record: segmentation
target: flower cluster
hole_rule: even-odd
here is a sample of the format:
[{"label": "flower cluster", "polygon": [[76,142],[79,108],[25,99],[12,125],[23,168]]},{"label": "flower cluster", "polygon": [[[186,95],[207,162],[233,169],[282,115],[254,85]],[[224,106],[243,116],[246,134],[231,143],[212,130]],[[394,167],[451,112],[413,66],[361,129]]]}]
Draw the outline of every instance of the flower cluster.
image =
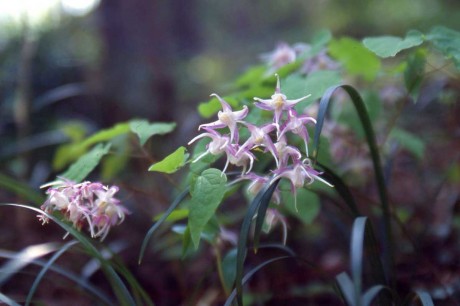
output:
[{"label": "flower cluster", "polygon": [[[120,201],[114,197],[119,190],[117,186],[113,186],[109,187],[97,182],[91,182],[75,183],[66,179],[53,182],[42,186],[42,188],[51,187],[47,190],[48,198],[41,207],[43,211],[49,214],[55,211],[60,211],[79,231],[85,225],[87,225],[92,238],[100,237],[101,241],[105,239],[112,226],[119,224],[124,220],[127,209],[120,205]],[[48,222],[46,215],[38,215],[43,224]]]},{"label": "flower cluster", "polygon": [[[242,110],[234,111],[226,101],[216,94],[210,95],[216,97],[222,105],[222,110],[218,114],[218,120],[214,122],[200,125],[199,130],[205,131],[189,141],[189,145],[198,140],[204,138],[210,139],[206,151],[197,157],[194,162],[209,154],[215,155],[226,154],[226,161],[223,173],[231,165],[243,168],[242,175],[238,180],[250,180],[249,191],[255,194],[268,182],[279,179],[286,179],[290,182],[292,194],[296,195],[296,190],[317,180],[331,185],[320,177],[320,173],[314,169],[308,156],[308,146],[309,136],[306,126],[308,124],[316,124],[316,120],[306,115],[298,114],[294,107],[298,103],[308,98],[310,95],[290,101],[281,91],[279,78],[276,74],[277,82],[274,94],[268,99],[254,98],[256,107],[273,113],[273,120],[265,124],[258,126],[244,120],[248,113],[248,107],[244,106]],[[276,165],[276,169],[271,170],[272,175],[261,176],[251,172],[256,158],[253,152],[256,148],[272,155]],[[304,144],[304,155],[298,147],[289,144],[289,133],[301,139]],[[249,132],[249,137],[240,144],[239,137],[239,128],[246,128]],[[280,193],[277,188],[272,198],[276,203],[280,203]],[[222,129],[229,132],[222,134]]]},{"label": "flower cluster", "polygon": [[[304,54],[312,49],[311,45],[303,43],[298,43],[291,46],[284,42],[280,42],[272,52],[262,54],[261,59],[266,63],[269,68],[269,72],[274,72],[281,68],[302,58]],[[308,74],[320,70],[335,70],[339,68],[339,64],[328,56],[325,48],[316,53],[312,56],[305,59],[301,66],[299,72],[303,74]]]}]

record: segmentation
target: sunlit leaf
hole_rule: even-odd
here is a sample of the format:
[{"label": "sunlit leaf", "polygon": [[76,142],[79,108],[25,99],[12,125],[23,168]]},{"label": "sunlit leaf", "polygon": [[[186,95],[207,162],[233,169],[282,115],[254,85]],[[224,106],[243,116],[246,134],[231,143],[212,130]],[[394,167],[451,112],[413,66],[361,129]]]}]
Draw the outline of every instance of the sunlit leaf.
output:
[{"label": "sunlit leaf", "polygon": [[175,172],[181,168],[185,163],[189,155],[186,151],[185,147],[181,146],[172,153],[159,162],[155,163],[149,167],[148,171],[153,171],[166,173],[170,174]]},{"label": "sunlit leaf", "polygon": [[441,26],[436,26],[427,34],[426,38],[433,43],[433,45],[447,57],[452,59],[458,69],[460,69],[460,32]]},{"label": "sunlit leaf", "polygon": [[120,135],[128,133],[130,131],[130,127],[129,123],[120,123],[110,128],[101,130],[92,135],[84,140],[80,142],[68,144],[62,146],[56,151],[55,156],[53,162],[53,167],[56,169],[62,169],[66,165],[76,159],[87,151],[93,145],[98,143],[107,141],[112,139]]},{"label": "sunlit leaf", "polygon": [[132,132],[136,133],[139,139],[141,146],[143,146],[149,138],[155,135],[162,135],[172,132],[177,125],[174,123],[150,123],[146,120],[132,120],[130,123],[130,127]]},{"label": "sunlit leaf", "polygon": [[206,170],[196,179],[194,187],[191,191],[191,198],[188,225],[190,229],[191,239],[196,249],[199,243],[201,234],[205,226],[214,214],[222,200],[226,190],[226,184],[227,180],[226,175],[221,172],[220,170],[211,168]]},{"label": "sunlit leaf", "polygon": [[359,42],[351,38],[345,37],[338,40],[332,40],[329,46],[329,54],[343,64],[345,68],[350,74],[363,76],[366,80],[371,81],[375,78],[379,71],[381,66],[379,58],[373,53],[366,48]]},{"label": "sunlit leaf", "polygon": [[88,176],[94,169],[99,163],[102,157],[108,153],[111,146],[111,144],[98,144],[89,152],[79,158],[75,163],[70,166],[68,170],[60,175],[58,176],[64,177],[72,181],[76,182],[80,182]]},{"label": "sunlit leaf", "polygon": [[370,50],[380,57],[385,58],[389,57],[393,57],[401,51],[407,49],[417,46],[421,45],[424,40],[423,34],[421,32],[414,30],[410,30],[404,38],[392,36],[368,37],[363,40],[363,44]]}]

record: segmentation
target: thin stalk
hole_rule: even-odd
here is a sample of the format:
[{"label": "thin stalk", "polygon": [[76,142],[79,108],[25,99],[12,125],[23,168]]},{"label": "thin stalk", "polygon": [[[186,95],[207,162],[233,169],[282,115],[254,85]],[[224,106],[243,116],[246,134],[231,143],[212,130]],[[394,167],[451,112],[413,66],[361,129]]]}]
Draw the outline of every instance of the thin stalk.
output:
[{"label": "thin stalk", "polygon": [[221,253],[218,246],[214,246],[214,250],[216,259],[216,265],[219,278],[220,282],[225,294],[225,296],[229,296],[231,292],[230,291],[225,282],[222,265],[222,258]]}]

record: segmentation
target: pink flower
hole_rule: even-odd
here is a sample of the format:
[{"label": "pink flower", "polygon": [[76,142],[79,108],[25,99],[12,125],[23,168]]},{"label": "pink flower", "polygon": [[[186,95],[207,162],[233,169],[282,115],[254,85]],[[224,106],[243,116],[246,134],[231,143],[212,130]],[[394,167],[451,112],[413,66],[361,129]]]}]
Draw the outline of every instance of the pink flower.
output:
[{"label": "pink flower", "polygon": [[297,163],[301,158],[302,156],[300,152],[296,147],[290,146],[287,143],[286,139],[283,135],[274,145],[276,149],[276,154],[278,163],[277,164],[278,168],[282,168],[287,167],[289,159],[291,159],[293,163]]},{"label": "pink flower", "polygon": [[243,106],[242,110],[234,112],[230,106],[226,101],[216,94],[212,94],[210,95],[216,97],[222,106],[223,110],[218,112],[218,120],[214,122],[200,125],[198,129],[204,128],[208,130],[209,129],[216,129],[221,128],[228,127],[230,131],[230,142],[238,143],[238,135],[237,122],[239,122],[247,116],[248,110],[247,106]]},{"label": "pink flower", "polygon": [[267,62],[267,63],[272,69],[276,70],[286,65],[295,61],[297,56],[297,53],[295,49],[290,47],[287,43],[283,42],[279,42],[274,51],[266,54],[262,54],[262,59]]},{"label": "pink flower", "polygon": [[304,100],[310,96],[310,95],[305,96],[301,98],[293,100],[288,100],[286,96],[281,93],[279,76],[276,74],[277,79],[277,83],[276,87],[275,92],[271,97],[271,99],[263,99],[255,97],[254,100],[258,101],[255,105],[259,108],[264,110],[273,111],[274,113],[274,123],[279,134],[279,123],[282,116],[283,111],[292,109],[296,104]]},{"label": "pink flower", "polygon": [[188,144],[189,145],[196,141],[197,140],[202,138],[207,137],[211,138],[211,142],[207,144],[206,149],[207,147],[207,150],[196,158],[193,162],[195,162],[199,160],[207,154],[218,155],[226,151],[227,147],[229,146],[231,142],[229,137],[220,135],[219,133],[213,130],[210,130],[204,129],[208,131],[193,138]]},{"label": "pink flower", "polygon": [[[79,230],[85,225],[87,225],[92,238],[101,237],[101,241],[106,237],[111,227],[122,223],[128,210],[119,204],[119,200],[114,197],[115,193],[118,192],[118,187],[114,186],[111,187],[105,186],[98,182],[94,183],[86,181],[78,184],[65,179],[61,179],[41,187],[45,187],[54,186],[47,190],[48,198],[41,207],[44,212],[51,213],[54,211],[60,211],[68,221],[72,222],[73,226]],[[44,215],[38,215],[39,219],[44,224],[48,222],[48,218]],[[94,229],[97,228],[97,233]]]},{"label": "pink flower", "polygon": [[[222,172],[224,174],[229,164],[232,164],[240,167],[244,167],[243,168],[242,174],[247,173],[251,171],[254,163],[255,157],[250,151],[246,149],[242,150],[239,150],[238,145],[235,144],[227,146],[226,150],[227,156],[227,160],[224,168]],[[246,171],[247,168],[249,163],[249,169]]]},{"label": "pink flower", "polygon": [[303,140],[305,145],[305,153],[308,158],[308,145],[309,137],[307,129],[305,125],[310,122],[316,124],[316,120],[313,118],[306,115],[298,115],[294,109],[290,109],[288,112],[288,118],[281,128],[279,137],[281,137],[289,131],[300,136]]},{"label": "pink flower", "polygon": [[259,146],[267,147],[267,150],[271,152],[277,163],[278,163],[276,153],[276,149],[270,136],[269,133],[273,131],[277,127],[273,123],[267,124],[262,126],[261,128],[249,123],[245,122],[243,124],[247,127],[251,134],[249,138],[246,141],[240,148],[237,154],[245,150],[251,150]]}]

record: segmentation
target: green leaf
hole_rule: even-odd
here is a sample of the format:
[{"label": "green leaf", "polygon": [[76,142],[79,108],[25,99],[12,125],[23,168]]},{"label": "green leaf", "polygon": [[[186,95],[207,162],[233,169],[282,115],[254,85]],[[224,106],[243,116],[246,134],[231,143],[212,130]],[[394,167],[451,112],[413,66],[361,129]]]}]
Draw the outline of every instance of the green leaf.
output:
[{"label": "green leaf", "polygon": [[405,86],[408,92],[411,96],[414,102],[417,101],[424,75],[426,60],[426,51],[421,49],[416,52],[408,57],[407,62],[406,68],[404,71],[404,80]]},{"label": "green leaf", "polygon": [[343,64],[345,68],[350,74],[363,76],[366,80],[371,81],[375,78],[380,69],[381,65],[380,60],[370,51],[363,46],[360,42],[348,37],[344,37],[339,40],[332,40],[329,46],[329,54]]},{"label": "green leaf", "polygon": [[226,184],[227,180],[226,175],[217,169],[212,168],[206,170],[196,179],[194,187],[191,190],[191,199],[188,224],[190,231],[192,241],[196,249],[198,247],[202,231],[217,209],[223,198],[226,190]]},{"label": "green leaf", "polygon": [[425,148],[425,144],[423,140],[419,137],[407,131],[398,128],[394,128],[390,134],[390,138],[396,140],[399,144],[402,147],[411,153],[420,160],[422,160],[424,156]]},{"label": "green leaf", "polygon": [[290,99],[297,99],[310,94],[311,96],[303,102],[300,103],[302,107],[306,107],[321,97],[328,88],[341,83],[341,78],[337,71],[330,71],[325,70],[313,72],[306,77],[306,78],[298,74],[294,74],[286,78],[282,85],[282,92]]},{"label": "green leaf", "polygon": [[364,46],[373,52],[378,56],[382,58],[394,57],[398,53],[403,50],[418,46],[422,44],[424,40],[424,36],[420,31],[412,30],[407,33],[406,38],[402,38],[393,36],[367,37],[363,41]]},{"label": "green leaf", "polygon": [[53,162],[53,169],[61,169],[68,164],[76,159],[83,154],[93,145],[97,143],[108,141],[117,136],[128,133],[130,129],[129,123],[120,123],[108,129],[102,130],[85,139],[84,141],[76,143],[67,144],[60,147],[56,152]]},{"label": "green leaf", "polygon": [[159,162],[155,163],[149,167],[148,171],[153,171],[166,173],[170,174],[175,172],[181,168],[185,163],[189,155],[186,151],[185,147],[181,146],[179,148]]},{"label": "green leaf", "polygon": [[37,205],[42,205],[45,200],[42,194],[38,192],[33,188],[23,182],[9,176],[0,173],[0,188],[6,191],[6,190],[14,193],[18,196]]},{"label": "green leaf", "polygon": [[136,133],[139,139],[141,146],[143,146],[149,138],[155,135],[162,135],[172,132],[177,125],[174,123],[150,123],[146,120],[134,120],[130,122],[130,128],[132,132]]},{"label": "green leaf", "polygon": [[222,268],[223,276],[226,288],[230,288],[232,287],[235,280],[236,274],[237,251],[237,250],[238,249],[234,248],[233,248],[226,254],[222,260]]},{"label": "green leaf", "polygon": [[[170,213],[164,221],[171,222],[173,222],[181,220],[187,218],[189,214],[189,209],[176,209]],[[163,218],[165,214],[166,213],[162,213],[154,217],[154,221],[157,221]]]},{"label": "green leaf", "polygon": [[309,58],[316,55],[325,48],[326,44],[332,39],[332,35],[330,31],[326,29],[321,29],[323,30],[318,31],[313,37],[311,41],[311,49],[310,49],[300,56],[300,57],[304,56],[307,58]]},{"label": "green leaf", "polygon": [[108,153],[111,146],[111,144],[102,145],[104,144],[97,144],[91,151],[84,155],[79,158],[75,163],[71,165],[67,171],[59,175],[68,179],[75,182],[80,182],[88,176],[94,169],[99,163],[102,157]]},{"label": "green leaf", "polygon": [[[303,188],[297,190],[297,199],[295,199],[293,194],[289,191],[283,191],[281,198],[283,199],[284,205],[289,214],[297,218],[305,224],[310,224],[318,215],[320,211],[320,202],[318,196],[313,192],[307,189]],[[295,201],[297,202],[297,210],[296,208]]]},{"label": "green leaf", "polygon": [[236,80],[236,84],[238,87],[242,87],[254,85],[261,82],[264,78],[264,74],[266,73],[267,68],[263,65],[257,65],[259,66],[255,66],[251,67],[245,72]]},{"label": "green leaf", "polygon": [[443,53],[447,57],[451,58],[458,69],[460,69],[460,32],[441,26],[434,27],[428,34],[426,38],[433,43],[434,47]]}]

